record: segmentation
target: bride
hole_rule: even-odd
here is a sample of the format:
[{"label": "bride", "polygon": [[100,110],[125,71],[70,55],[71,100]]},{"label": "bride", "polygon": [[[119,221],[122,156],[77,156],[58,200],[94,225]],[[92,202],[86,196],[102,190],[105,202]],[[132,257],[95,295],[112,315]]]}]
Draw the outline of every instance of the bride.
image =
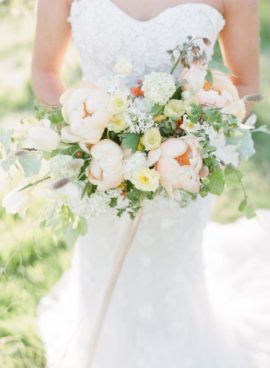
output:
[{"label": "bride", "polygon": [[[89,232],[80,238],[76,246],[71,269],[62,279],[49,296],[43,298],[40,307],[40,330],[46,349],[49,368],[227,368],[269,367],[269,357],[265,351],[267,342],[263,341],[255,324],[260,325],[261,319],[245,320],[259,311],[254,307],[248,316],[243,304],[238,315],[247,316],[233,325],[233,318],[228,317],[229,304],[224,306],[221,292],[221,303],[213,301],[207,279],[203,249],[203,232],[209,218],[214,198],[199,199],[185,210],[163,199],[145,203],[142,213],[133,221],[126,217],[119,219],[110,211],[101,217],[89,220]],[[34,90],[38,99],[46,105],[57,105],[64,88],[60,78],[60,71],[71,33],[79,54],[84,77],[87,82],[104,83],[112,74],[116,60],[122,56],[132,61],[136,79],[153,70],[168,70],[167,50],[186,40],[189,35],[208,38],[211,42],[211,50],[206,50],[210,61],[216,40],[219,39],[225,64],[229,67],[233,74],[232,78],[241,96],[258,92],[259,64],[258,6],[256,0],[210,0],[202,2],[171,0],[78,0],[71,3],[67,0],[39,0],[37,16],[37,28],[33,59],[32,77]],[[210,249],[217,257],[212,259],[217,260],[222,250],[222,244],[232,244],[234,238],[221,228],[214,231],[215,239],[208,234],[207,242],[216,246]],[[238,257],[237,269],[243,271],[242,258]],[[254,299],[259,295],[253,282]],[[241,300],[234,289],[234,300]],[[224,282],[219,285],[225,291]],[[243,301],[246,292],[243,286]],[[240,243],[236,253],[240,252]],[[255,353],[255,344],[259,353]]]}]

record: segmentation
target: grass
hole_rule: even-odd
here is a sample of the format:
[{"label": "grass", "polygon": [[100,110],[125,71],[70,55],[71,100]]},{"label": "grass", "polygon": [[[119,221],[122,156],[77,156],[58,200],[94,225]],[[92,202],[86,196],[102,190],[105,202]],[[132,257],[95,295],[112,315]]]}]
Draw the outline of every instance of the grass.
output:
[{"label": "grass", "polygon": [[[37,328],[36,310],[38,302],[43,295],[47,293],[70,263],[71,251],[63,242],[55,244],[50,234],[39,231],[35,212],[26,220],[6,215],[0,208],[0,231],[1,235],[0,254],[0,367],[11,368],[45,368],[45,361],[42,345],[38,337]],[[4,1],[0,7],[0,34],[6,36],[1,39],[0,52],[1,87],[0,94],[0,123],[6,126],[15,123],[20,117],[31,113],[33,97],[29,79],[29,65],[34,27],[33,13],[30,0],[30,8],[25,7],[25,2],[13,0]],[[255,207],[262,208],[270,208],[270,153],[268,136],[258,134],[255,139],[257,152],[251,161],[242,165],[242,169],[245,173],[245,184],[250,197]],[[262,82],[262,92],[265,97],[265,102],[257,106],[257,112],[260,124],[269,125],[270,75],[268,61],[270,57],[270,24],[269,20],[270,4],[268,0],[262,0],[261,4]],[[240,190],[229,190],[218,201],[213,217],[216,221],[227,222],[235,220],[239,215],[237,211],[237,206],[242,194]],[[72,48],[68,55],[63,74],[66,84],[72,84],[79,79],[80,75],[74,52]],[[10,12],[10,3],[15,5]]]}]

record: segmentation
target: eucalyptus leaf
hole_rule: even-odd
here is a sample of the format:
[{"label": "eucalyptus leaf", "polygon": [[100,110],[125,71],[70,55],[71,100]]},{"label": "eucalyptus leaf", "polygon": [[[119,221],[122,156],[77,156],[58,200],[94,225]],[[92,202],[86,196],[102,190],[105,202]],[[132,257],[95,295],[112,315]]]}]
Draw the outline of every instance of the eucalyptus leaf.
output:
[{"label": "eucalyptus leaf", "polygon": [[41,168],[41,161],[39,157],[38,157],[36,153],[28,152],[22,155],[18,156],[18,160],[23,169],[24,173],[27,177],[31,176],[36,175],[38,174]]},{"label": "eucalyptus leaf", "polygon": [[11,166],[16,162],[16,158],[14,154],[13,153],[9,153],[5,158],[6,159],[1,160],[1,166],[5,172],[9,172]]},{"label": "eucalyptus leaf", "polygon": [[253,139],[251,134],[250,132],[246,132],[241,139],[237,150],[240,154],[243,159],[247,160],[256,153],[256,152]]},{"label": "eucalyptus leaf", "polygon": [[153,115],[158,115],[162,113],[164,109],[164,106],[163,106],[156,104],[152,107],[151,112]]},{"label": "eucalyptus leaf", "polygon": [[256,217],[256,213],[248,198],[249,197],[245,197],[241,202],[239,206],[239,211],[242,213],[249,219]]},{"label": "eucalyptus leaf", "polygon": [[4,148],[6,154],[9,154],[11,145],[12,137],[13,133],[12,130],[9,130],[1,128],[0,131],[0,142]]},{"label": "eucalyptus leaf", "polygon": [[241,172],[237,169],[230,165],[231,166],[227,166],[224,171],[225,178],[225,182],[227,186],[232,186],[230,187],[237,186],[241,183],[241,180],[243,176]]},{"label": "eucalyptus leaf", "polygon": [[123,146],[130,149],[134,152],[135,152],[139,143],[140,137],[140,135],[135,133],[127,133],[123,135],[122,142]]},{"label": "eucalyptus leaf", "polygon": [[230,69],[225,66],[222,62],[219,62],[215,60],[213,60],[208,64],[209,68],[214,69],[218,69],[219,71],[229,75],[232,75],[232,73]]},{"label": "eucalyptus leaf", "polygon": [[213,83],[213,75],[211,70],[209,68],[207,71],[206,78],[205,78],[207,82],[211,83],[212,85]]},{"label": "eucalyptus leaf", "polygon": [[225,184],[224,174],[220,167],[216,167],[213,173],[208,177],[209,181],[208,185],[209,191],[213,194],[217,195],[221,195],[223,193]]}]

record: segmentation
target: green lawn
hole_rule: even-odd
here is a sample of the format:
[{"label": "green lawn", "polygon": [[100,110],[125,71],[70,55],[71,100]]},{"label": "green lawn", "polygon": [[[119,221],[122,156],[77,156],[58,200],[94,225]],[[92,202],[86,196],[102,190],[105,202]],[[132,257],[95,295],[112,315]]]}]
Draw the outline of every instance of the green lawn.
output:
[{"label": "green lawn", "polygon": [[[41,232],[38,228],[35,212],[26,220],[22,220],[17,217],[8,216],[0,208],[0,231],[1,235],[0,254],[0,367],[11,368],[38,368],[45,367],[42,346],[37,336],[36,315],[36,307],[40,297],[46,293],[69,265],[71,250],[63,243],[55,244],[48,233]],[[1,37],[0,52],[1,85],[0,96],[0,124],[5,126],[15,124],[21,117],[31,114],[33,95],[30,87],[29,74],[29,66],[34,28],[33,12],[16,0],[16,7],[10,8],[10,1],[0,1],[0,34],[6,37]],[[259,133],[256,137],[257,153],[249,163],[242,164],[245,175],[245,183],[250,197],[255,207],[270,208],[270,160],[269,137]],[[257,106],[257,112],[260,124],[266,124],[270,127],[269,117],[270,83],[269,61],[270,57],[270,0],[262,0],[261,5],[262,32],[261,36],[262,46],[262,91],[266,101]],[[238,217],[237,206],[241,193],[237,190],[232,190],[225,193],[220,199],[214,213],[213,218],[218,221],[227,222],[232,221]],[[74,52],[71,48],[63,73],[66,83],[71,84],[78,80],[80,75]],[[0,191],[3,186],[0,179]]]}]

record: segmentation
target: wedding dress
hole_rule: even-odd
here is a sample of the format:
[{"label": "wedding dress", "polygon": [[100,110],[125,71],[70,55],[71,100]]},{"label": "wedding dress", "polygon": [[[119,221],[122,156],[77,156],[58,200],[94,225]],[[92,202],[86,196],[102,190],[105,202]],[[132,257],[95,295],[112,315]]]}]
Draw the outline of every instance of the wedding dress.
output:
[{"label": "wedding dress", "polygon": [[[265,339],[267,303],[256,305],[255,301],[245,304],[252,309],[247,311],[241,302],[247,302],[249,290],[244,288],[242,300],[237,294],[243,277],[252,284],[253,296],[262,303],[262,293],[267,301],[268,273],[257,267],[259,263],[245,263],[241,254],[247,255],[241,242],[232,247],[235,235],[229,237],[224,227],[213,226],[205,235],[207,245],[203,247],[203,232],[208,221],[214,201],[212,197],[200,199],[183,209],[163,198],[145,204],[142,212],[134,222],[125,216],[119,219],[111,209],[101,217],[90,219],[88,235],[80,238],[76,246],[71,269],[62,279],[53,291],[41,301],[39,321],[41,334],[46,348],[49,368],[230,368],[269,367],[268,343]],[[113,74],[114,65],[118,57],[126,57],[133,62],[135,81],[151,70],[168,70],[170,65],[166,51],[185,41],[188,35],[208,38],[213,46],[209,49],[202,43],[210,61],[215,42],[224,25],[224,18],[214,7],[201,3],[188,3],[169,8],[148,21],[139,21],[128,15],[110,0],[81,0],[73,2],[69,20],[72,26],[74,42],[79,52],[84,79],[91,82],[105,83]],[[234,264],[234,276],[239,269],[238,288],[229,287],[230,270],[226,265]],[[256,269],[249,278],[245,276],[248,267]],[[267,249],[263,248],[265,259],[270,258]],[[229,253],[238,246],[236,253],[238,258],[234,260],[234,253]],[[263,233],[267,227],[261,227],[262,238],[267,238]],[[263,281],[257,289],[259,275]],[[238,304],[238,310],[229,306]],[[253,246],[249,246],[251,259]],[[247,227],[252,228],[253,220]]]}]

